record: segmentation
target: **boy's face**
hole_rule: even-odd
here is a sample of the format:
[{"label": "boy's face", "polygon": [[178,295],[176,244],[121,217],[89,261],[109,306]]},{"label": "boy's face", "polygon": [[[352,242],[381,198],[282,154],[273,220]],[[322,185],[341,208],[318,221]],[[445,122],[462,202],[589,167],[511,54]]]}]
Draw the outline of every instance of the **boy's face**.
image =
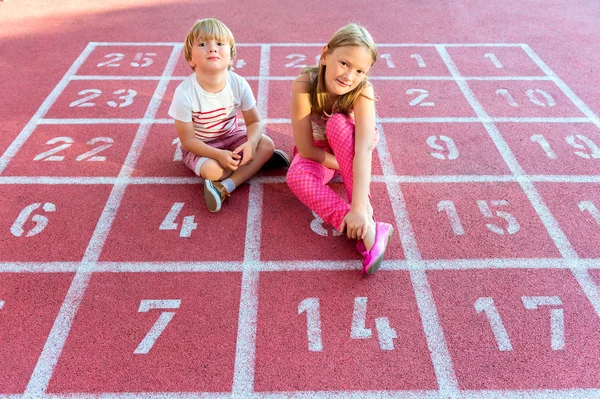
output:
[{"label": "boy's face", "polygon": [[326,66],[325,73],[325,81],[327,90],[330,94],[339,95],[344,95],[357,87],[365,78],[372,64],[371,53],[364,47],[349,46],[339,47],[327,54],[327,46],[324,46],[320,63]]},{"label": "boy's face", "polygon": [[195,72],[203,72],[207,73],[227,70],[231,62],[231,45],[228,39],[223,41],[215,39],[205,39],[199,38],[194,44],[191,54],[191,59],[189,63],[191,67],[195,68]]}]

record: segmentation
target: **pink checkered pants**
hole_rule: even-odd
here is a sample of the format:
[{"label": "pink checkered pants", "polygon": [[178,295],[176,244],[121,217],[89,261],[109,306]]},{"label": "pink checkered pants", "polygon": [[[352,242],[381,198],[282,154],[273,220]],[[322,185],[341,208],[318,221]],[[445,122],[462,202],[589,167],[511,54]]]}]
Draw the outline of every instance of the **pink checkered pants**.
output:
[{"label": "pink checkered pants", "polygon": [[[287,183],[293,193],[309,208],[326,222],[339,230],[344,217],[350,210],[350,205],[336,194],[327,184],[338,172],[328,168],[312,160],[300,157],[294,147],[294,156],[286,177]],[[352,201],[353,181],[354,135],[354,123],[349,117],[338,113],[329,118],[326,128],[327,141],[314,141],[315,145],[334,155],[340,167],[340,171],[346,191],[349,203]],[[374,138],[377,142],[378,135]]]}]

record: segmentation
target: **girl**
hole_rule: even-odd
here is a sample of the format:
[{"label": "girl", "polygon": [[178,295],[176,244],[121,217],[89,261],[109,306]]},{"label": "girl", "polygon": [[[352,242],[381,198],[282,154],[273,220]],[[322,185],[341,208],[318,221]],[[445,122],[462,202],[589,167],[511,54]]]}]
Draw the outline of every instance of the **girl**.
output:
[{"label": "girl", "polygon": [[[372,38],[364,28],[355,24],[349,24],[336,32],[327,45],[323,47],[318,67],[307,68],[294,82],[292,88],[291,118],[295,144],[294,156],[286,178],[291,191],[306,205],[324,220],[342,232],[346,231],[348,238],[358,239],[357,249],[364,256],[362,273],[374,273],[382,262],[385,250],[394,230],[390,223],[375,223],[369,197],[369,187],[371,174],[372,152],[379,138],[375,123],[374,91],[367,79],[367,74],[377,58],[377,50]],[[327,184],[339,170],[341,174],[350,204],[341,199]]]}]

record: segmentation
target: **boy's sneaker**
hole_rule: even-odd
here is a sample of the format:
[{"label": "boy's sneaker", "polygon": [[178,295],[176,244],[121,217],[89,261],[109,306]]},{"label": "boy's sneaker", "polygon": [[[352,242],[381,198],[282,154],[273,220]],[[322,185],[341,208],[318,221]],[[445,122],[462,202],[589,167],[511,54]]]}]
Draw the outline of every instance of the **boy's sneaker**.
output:
[{"label": "boy's sneaker", "polygon": [[288,168],[292,162],[289,157],[283,150],[275,149],[273,154],[271,158],[262,166],[261,170],[268,170],[282,168]]},{"label": "boy's sneaker", "polygon": [[213,181],[206,179],[204,181],[204,196],[207,207],[210,212],[217,212],[220,210],[223,203],[228,201],[230,197],[230,194],[224,186],[218,181]]}]

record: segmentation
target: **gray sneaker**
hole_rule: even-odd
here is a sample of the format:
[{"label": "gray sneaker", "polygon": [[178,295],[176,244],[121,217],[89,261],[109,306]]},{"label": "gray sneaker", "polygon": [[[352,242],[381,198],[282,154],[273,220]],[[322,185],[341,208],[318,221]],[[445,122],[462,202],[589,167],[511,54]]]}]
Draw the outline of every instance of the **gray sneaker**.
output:
[{"label": "gray sneaker", "polygon": [[228,202],[230,198],[230,194],[224,186],[218,181],[213,181],[206,179],[204,181],[204,196],[207,207],[210,212],[218,212],[224,202]]},{"label": "gray sneaker", "polygon": [[261,170],[269,170],[283,168],[289,168],[291,161],[288,155],[284,151],[277,149],[275,149],[273,154],[271,158],[262,166]]}]

